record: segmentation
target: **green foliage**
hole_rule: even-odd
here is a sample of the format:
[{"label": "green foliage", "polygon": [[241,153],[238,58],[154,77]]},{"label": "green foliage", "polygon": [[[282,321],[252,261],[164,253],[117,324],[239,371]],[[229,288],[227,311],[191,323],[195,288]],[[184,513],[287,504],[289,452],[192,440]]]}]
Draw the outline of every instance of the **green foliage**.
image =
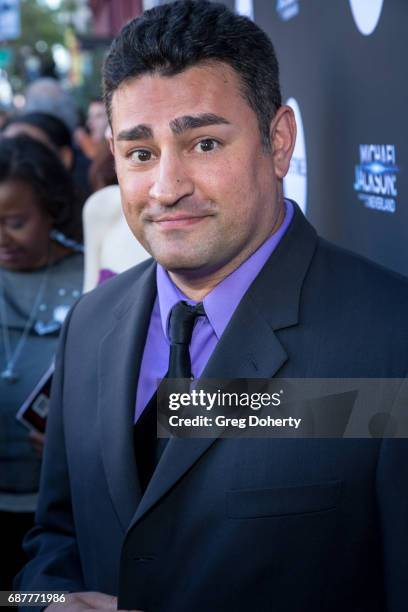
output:
[{"label": "green foliage", "polygon": [[[53,75],[53,62],[51,48],[53,44],[63,44],[65,27],[61,19],[61,14],[59,10],[52,10],[43,0],[21,0],[21,36],[16,40],[7,42],[5,46],[12,50],[13,61],[7,68],[10,77],[15,91],[21,91],[25,89],[26,73],[25,65],[28,57],[36,57],[42,67],[40,73]],[[47,44],[44,49],[36,50],[36,45],[40,40]]]},{"label": "green foliage", "polygon": [[57,43],[63,43],[64,35],[64,27],[58,19],[59,11],[50,9],[47,5],[42,3],[37,0],[21,0],[21,38],[16,42],[18,46],[27,45],[34,47],[36,42],[40,40],[44,41],[50,46]]}]

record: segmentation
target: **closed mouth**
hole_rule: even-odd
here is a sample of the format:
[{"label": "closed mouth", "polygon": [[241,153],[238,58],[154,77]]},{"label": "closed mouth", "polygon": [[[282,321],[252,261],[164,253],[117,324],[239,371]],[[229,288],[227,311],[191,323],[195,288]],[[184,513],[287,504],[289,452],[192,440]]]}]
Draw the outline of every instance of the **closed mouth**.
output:
[{"label": "closed mouth", "polygon": [[211,215],[206,214],[204,215],[197,215],[181,214],[179,215],[171,215],[154,218],[153,217],[152,221],[156,226],[162,229],[176,229],[183,228],[197,224]]},{"label": "closed mouth", "polygon": [[0,249],[0,260],[9,260],[13,259],[17,257],[22,253],[19,249]]}]

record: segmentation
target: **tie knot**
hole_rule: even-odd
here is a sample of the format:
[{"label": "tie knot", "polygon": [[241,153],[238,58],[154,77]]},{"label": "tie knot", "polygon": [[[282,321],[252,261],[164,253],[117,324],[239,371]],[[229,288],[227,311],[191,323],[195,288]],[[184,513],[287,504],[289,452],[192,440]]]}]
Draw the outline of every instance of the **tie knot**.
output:
[{"label": "tie knot", "polygon": [[183,301],[179,301],[171,310],[169,326],[169,332],[171,344],[184,344],[188,346],[190,344],[194,325],[196,318],[200,316],[205,316],[205,311],[202,303],[198,303],[196,306],[192,306]]}]

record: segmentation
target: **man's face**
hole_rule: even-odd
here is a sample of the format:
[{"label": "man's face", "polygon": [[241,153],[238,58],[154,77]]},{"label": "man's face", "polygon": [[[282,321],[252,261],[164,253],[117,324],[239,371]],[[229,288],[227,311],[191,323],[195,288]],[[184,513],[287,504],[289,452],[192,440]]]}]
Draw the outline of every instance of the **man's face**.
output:
[{"label": "man's face", "polygon": [[133,233],[158,262],[171,272],[180,272],[194,276],[213,274],[222,269],[232,271],[264,241],[274,228],[279,214],[280,185],[273,154],[266,154],[263,149],[256,115],[239,91],[239,79],[234,70],[226,65],[218,62],[211,65],[197,66],[171,77],[147,75],[126,82],[113,94],[112,109],[113,149],[125,216]]}]

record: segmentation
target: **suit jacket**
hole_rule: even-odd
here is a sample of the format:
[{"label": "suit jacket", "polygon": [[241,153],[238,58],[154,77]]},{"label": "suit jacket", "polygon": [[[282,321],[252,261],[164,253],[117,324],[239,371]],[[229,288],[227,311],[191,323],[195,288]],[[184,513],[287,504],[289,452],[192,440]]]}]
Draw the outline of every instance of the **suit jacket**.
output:
[{"label": "suit jacket", "polygon": [[[135,464],[132,429],[138,374],[155,293],[155,263],[150,260],[115,278],[81,299],[71,312],[61,338],[48,427],[37,522],[25,541],[30,560],[18,579],[17,588],[78,591],[93,590],[119,595],[119,607],[156,612],[212,611],[337,612],[399,612],[407,609],[408,543],[408,440],[350,439],[170,439],[146,491],[142,496]],[[209,378],[330,377],[404,377],[408,362],[408,334],[407,327],[408,283],[398,276],[321,240],[297,208],[289,230],[242,300],[207,365],[204,376]]]}]

